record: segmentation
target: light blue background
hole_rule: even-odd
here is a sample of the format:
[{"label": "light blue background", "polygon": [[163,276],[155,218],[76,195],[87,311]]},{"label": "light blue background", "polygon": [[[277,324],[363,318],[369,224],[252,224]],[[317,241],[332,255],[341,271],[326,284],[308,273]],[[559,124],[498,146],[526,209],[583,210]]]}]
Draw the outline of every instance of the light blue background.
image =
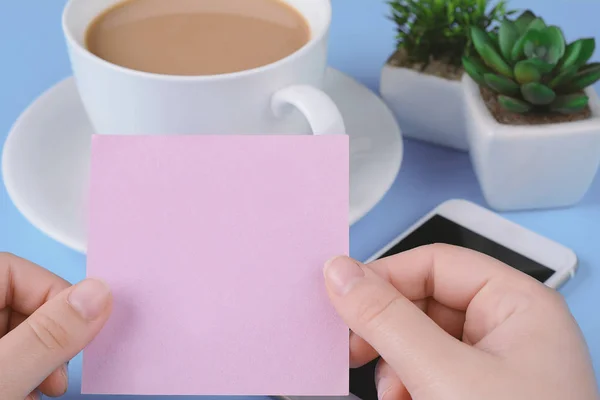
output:
[{"label": "light blue background", "polygon": [[[65,0],[2,0],[0,4],[0,140],[2,144],[15,119],[40,93],[71,73],[59,23]],[[484,204],[467,155],[408,141],[406,145],[404,162],[397,181],[383,200],[368,216],[351,228],[351,255],[359,259],[364,259],[401,232],[425,213],[444,200],[458,197]],[[595,363],[596,371],[600,371],[600,248],[600,178],[598,178],[586,198],[575,208],[549,211],[506,214],[508,218],[575,249],[580,259],[580,272],[562,290],[587,339]],[[378,88],[379,70],[394,47],[394,27],[387,19],[388,8],[381,0],[333,0],[334,18],[331,35],[331,65],[353,76],[374,90]],[[73,283],[80,281],[85,276],[85,257],[47,238],[27,222],[17,211],[8,198],[4,186],[0,184],[0,251],[9,251],[43,265]],[[600,0],[514,0],[510,5],[515,8],[531,8],[550,22],[562,25],[569,39],[585,36],[599,37]],[[77,357],[70,365],[71,383],[67,399],[88,398],[79,394],[81,357]],[[110,397],[117,400],[125,397]]]}]

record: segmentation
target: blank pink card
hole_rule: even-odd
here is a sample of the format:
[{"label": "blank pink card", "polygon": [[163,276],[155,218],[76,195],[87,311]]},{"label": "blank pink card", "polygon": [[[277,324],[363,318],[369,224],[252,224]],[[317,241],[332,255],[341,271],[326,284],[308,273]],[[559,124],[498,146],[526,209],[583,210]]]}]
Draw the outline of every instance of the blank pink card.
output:
[{"label": "blank pink card", "polygon": [[322,271],[326,259],[348,253],[349,149],[347,135],[308,136],[94,136],[92,146],[90,221],[87,276],[105,279],[114,293],[114,312],[104,329],[84,352],[82,387],[83,394],[184,395],[348,395],[349,331],[327,300]]}]

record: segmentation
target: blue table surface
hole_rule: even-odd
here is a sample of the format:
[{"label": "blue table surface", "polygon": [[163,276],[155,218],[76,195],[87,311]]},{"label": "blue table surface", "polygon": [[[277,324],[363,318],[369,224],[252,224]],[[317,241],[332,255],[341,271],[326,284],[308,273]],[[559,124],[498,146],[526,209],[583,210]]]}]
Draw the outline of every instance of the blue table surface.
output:
[{"label": "blue table surface", "polygon": [[[0,2],[0,137],[2,144],[17,116],[43,91],[71,73],[61,32],[60,19],[65,0],[8,0]],[[480,204],[485,204],[467,155],[449,150],[407,141],[403,164],[397,180],[383,200],[363,219],[351,228],[351,255],[358,259],[364,259],[404,230],[425,213],[441,202],[451,198],[465,198]],[[574,249],[580,260],[580,270],[576,277],[561,290],[587,338],[597,373],[600,378],[600,320],[597,309],[600,304],[600,183],[599,176],[584,200],[576,207],[558,210],[504,214],[510,219]],[[394,48],[394,27],[387,18],[388,8],[382,0],[333,0],[334,18],[331,34],[330,64],[364,83],[377,92],[380,68]],[[73,283],[85,277],[85,257],[48,238],[27,222],[11,203],[4,186],[0,184],[0,251],[12,252],[42,265]],[[599,37],[600,2],[596,0],[514,0],[509,4],[514,8],[530,8],[550,22],[563,26],[568,40],[586,36]],[[80,394],[81,355],[70,364],[70,386],[66,399],[87,398]],[[123,399],[131,397],[115,396],[110,399]],[[147,397],[156,400],[166,397]]]}]

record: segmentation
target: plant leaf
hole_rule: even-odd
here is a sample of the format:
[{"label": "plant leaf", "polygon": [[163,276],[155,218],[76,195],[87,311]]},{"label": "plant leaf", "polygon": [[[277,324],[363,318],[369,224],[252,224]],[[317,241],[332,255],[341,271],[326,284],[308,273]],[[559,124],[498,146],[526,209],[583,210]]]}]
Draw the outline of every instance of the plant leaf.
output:
[{"label": "plant leaf", "polygon": [[578,68],[576,65],[572,65],[571,67],[561,70],[558,75],[555,76],[548,84],[549,88],[555,89],[559,87],[564,85],[573,79],[578,72]]},{"label": "plant leaf", "polygon": [[527,58],[537,57],[538,55],[535,51],[543,45],[543,40],[542,32],[537,30],[529,30],[525,35],[525,41],[523,49],[523,52]]},{"label": "plant leaf", "polygon": [[487,3],[487,1],[485,0],[476,0],[477,12],[480,14],[484,14],[486,9]]},{"label": "plant leaf", "polygon": [[589,102],[589,98],[587,95],[579,93],[580,94],[574,94],[556,97],[556,99],[551,103],[550,108],[553,111],[565,114],[569,114],[578,112],[582,110],[587,106]]},{"label": "plant leaf", "polygon": [[480,55],[486,45],[491,45],[492,43],[490,38],[487,33],[478,27],[472,26],[470,29],[470,33],[473,44],[475,48]]},{"label": "plant leaf", "polygon": [[518,95],[520,87],[517,83],[510,79],[503,76],[491,73],[483,75],[485,82],[489,88],[500,94],[509,96]]},{"label": "plant leaf", "polygon": [[485,81],[483,75],[491,71],[482,63],[478,60],[472,57],[463,57],[462,60],[463,67],[466,73],[475,81],[480,85],[485,85]]},{"label": "plant leaf", "polygon": [[548,54],[546,58],[546,61],[551,64],[557,64],[558,62],[564,55],[566,46],[564,36],[562,32],[559,27],[553,26],[549,26],[542,31],[542,35],[548,40],[549,44]]},{"label": "plant leaf", "polygon": [[536,68],[543,74],[547,74],[553,71],[555,67],[555,65],[549,63],[541,59],[537,58],[533,58],[528,60],[531,64],[535,65]]},{"label": "plant leaf", "polygon": [[581,72],[586,72],[590,70],[595,70],[600,67],[600,62],[593,62],[580,67],[578,72],[583,73]]},{"label": "plant leaf", "polygon": [[483,46],[483,47],[480,53],[481,57],[486,64],[492,69],[497,72],[510,78],[514,77],[513,76],[513,72],[511,67],[506,63],[498,52],[494,48],[487,44]]},{"label": "plant leaf", "polygon": [[540,31],[547,27],[543,19],[538,17],[539,18],[536,18],[528,25],[526,30],[528,31],[531,30],[536,30]]},{"label": "plant leaf", "polygon": [[536,82],[532,82],[521,86],[521,93],[524,99],[530,103],[534,105],[547,105],[553,102],[556,97],[556,93],[548,87],[540,83]]},{"label": "plant leaf", "polygon": [[509,60],[511,56],[511,52],[515,44],[519,37],[518,31],[513,22],[508,20],[504,18],[499,29],[498,40],[500,49],[504,59]]},{"label": "plant leaf", "polygon": [[535,14],[531,11],[530,10],[526,10],[519,16],[515,22],[516,27],[521,35],[522,35],[526,32],[527,28],[531,23],[531,22],[537,18]]},{"label": "plant leaf", "polygon": [[[461,56],[476,54],[470,32],[471,27],[475,26],[486,32],[491,45],[499,51],[497,41],[494,37],[496,30],[496,26],[507,14],[504,0],[384,0],[389,2],[391,13],[390,17],[396,24],[396,40],[397,50],[402,50],[406,53],[407,61],[426,67],[432,59],[447,61],[451,66],[461,67]],[[492,3],[496,3],[496,7],[488,7]]]},{"label": "plant leaf", "polygon": [[538,32],[536,31],[529,31],[521,36],[516,42],[512,50],[511,54],[511,58],[513,62],[519,61],[524,58],[525,52],[524,52],[526,44],[533,39],[537,38]]},{"label": "plant leaf", "polygon": [[577,61],[574,63],[580,67],[584,65],[589,61],[593,54],[595,50],[595,39],[591,38],[587,38],[585,39],[580,39],[581,43],[581,49],[578,56]]},{"label": "plant leaf", "polygon": [[578,40],[571,43],[566,47],[565,54],[559,64],[559,67],[562,71],[572,66],[576,65],[578,59],[579,59],[583,44],[582,40]]},{"label": "plant leaf", "polygon": [[506,110],[510,112],[517,113],[521,114],[526,113],[532,110],[532,105],[526,102],[519,99],[507,96],[501,95],[497,98],[500,105]]},{"label": "plant leaf", "polygon": [[568,88],[569,92],[583,90],[597,82],[600,78],[600,67],[596,67],[587,69],[582,72],[578,72],[568,84]]},{"label": "plant leaf", "polygon": [[542,75],[542,71],[534,64],[537,64],[532,59],[519,61],[515,66],[514,73],[517,83],[524,84],[532,82],[537,82],[541,81]]}]

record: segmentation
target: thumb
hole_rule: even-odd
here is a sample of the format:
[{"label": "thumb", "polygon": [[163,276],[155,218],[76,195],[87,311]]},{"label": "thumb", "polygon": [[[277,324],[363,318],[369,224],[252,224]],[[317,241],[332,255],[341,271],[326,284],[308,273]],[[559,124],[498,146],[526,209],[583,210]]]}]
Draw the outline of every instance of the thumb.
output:
[{"label": "thumb", "polygon": [[98,333],[108,318],[111,310],[112,298],[109,288],[101,281],[88,279],[63,291],[46,303],[22,323],[0,340],[0,390],[3,399],[23,399],[56,369],[78,354]]},{"label": "thumb", "polygon": [[334,307],[352,331],[370,344],[392,368],[409,391],[432,385],[442,376],[452,370],[465,355],[466,347],[448,334],[392,285],[366,266],[346,257],[339,257],[327,263],[324,270],[328,294]]}]

